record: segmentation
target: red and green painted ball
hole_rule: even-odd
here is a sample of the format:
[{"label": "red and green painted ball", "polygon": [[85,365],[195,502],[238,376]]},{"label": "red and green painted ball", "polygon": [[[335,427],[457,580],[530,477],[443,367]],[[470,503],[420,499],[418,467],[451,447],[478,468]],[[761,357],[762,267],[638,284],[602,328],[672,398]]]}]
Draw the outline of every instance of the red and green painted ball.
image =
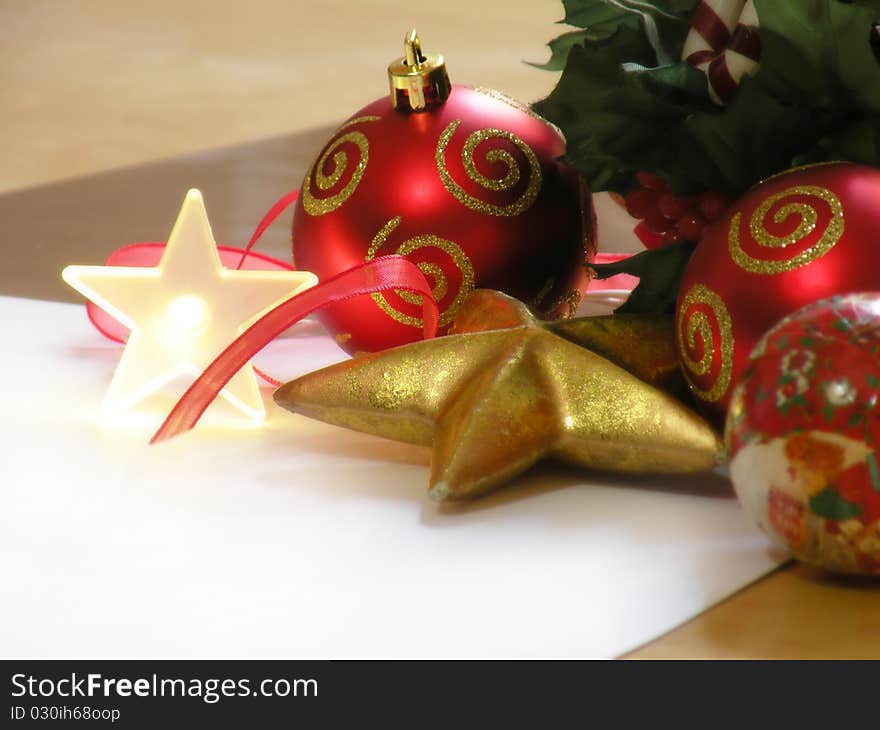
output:
[{"label": "red and green painted ball", "polygon": [[876,289],[880,264],[880,170],[848,163],[832,163],[796,168],[763,181],[744,194],[704,233],[684,274],[677,303],[676,336],[681,366],[695,396],[713,416],[724,417],[732,389],[758,339],[776,322],[806,305],[838,294]]},{"label": "red and green painted ball", "polygon": [[815,303],[784,319],[759,341],[734,389],[726,429],[731,475],[738,497],[749,515],[773,538],[800,559],[836,572],[880,575],[880,467],[877,450],[880,445],[880,292],[845,295]]},{"label": "red and green painted ball", "polygon": [[[595,254],[593,209],[590,197],[576,172],[557,160],[566,147],[559,131],[525,107],[494,92],[455,85],[445,103],[421,112],[394,110],[389,97],[376,100],[347,119],[320,152],[302,184],[292,229],[294,260],[297,267],[314,272],[322,281],[374,257],[398,253],[418,265],[431,285],[441,313],[441,335],[452,320],[459,305],[474,288],[498,289],[531,304],[548,319],[573,313],[589,280],[584,266]],[[380,350],[421,338],[421,297],[404,292],[389,292],[355,298],[327,308],[318,315],[343,348],[350,352]]]}]

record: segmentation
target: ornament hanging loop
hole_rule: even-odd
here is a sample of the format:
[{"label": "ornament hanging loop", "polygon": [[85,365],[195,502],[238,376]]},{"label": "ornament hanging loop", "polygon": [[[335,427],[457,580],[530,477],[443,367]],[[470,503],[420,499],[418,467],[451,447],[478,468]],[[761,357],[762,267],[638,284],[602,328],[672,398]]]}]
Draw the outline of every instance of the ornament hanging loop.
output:
[{"label": "ornament hanging loop", "polygon": [[388,68],[389,83],[392,106],[400,112],[421,111],[443,104],[449,96],[451,87],[443,56],[439,54],[424,54],[421,49],[420,41],[416,29],[411,29],[404,38],[404,56],[392,62]]},{"label": "ornament hanging loop", "polygon": [[417,31],[413,28],[409,32],[404,40],[405,56],[404,55],[406,65],[417,70],[423,62],[427,60],[425,56],[421,52],[420,42]]}]

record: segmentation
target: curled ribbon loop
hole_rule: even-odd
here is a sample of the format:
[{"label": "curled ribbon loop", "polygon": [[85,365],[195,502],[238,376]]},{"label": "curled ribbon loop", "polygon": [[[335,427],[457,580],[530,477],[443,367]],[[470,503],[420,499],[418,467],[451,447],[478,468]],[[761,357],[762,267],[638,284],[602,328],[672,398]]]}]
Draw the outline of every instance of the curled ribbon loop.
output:
[{"label": "curled ribbon loop", "polygon": [[[192,429],[210,404],[238,370],[265,346],[298,321],[323,307],[364,294],[379,296],[384,292],[394,291],[408,302],[421,305],[422,317],[413,324],[421,327],[425,339],[435,337],[440,321],[440,314],[435,293],[420,267],[397,254],[372,259],[339,274],[283,302],[265,314],[234,340],[191,385],[176,404],[152,438],[151,443],[163,441]],[[221,262],[229,268],[268,269],[295,269],[290,263],[252,251],[266,229],[300,196],[295,189],[281,198],[267,211],[244,248],[218,246]],[[150,267],[158,265],[166,244],[162,242],[140,242],[115,250],[106,265]],[[125,342],[128,329],[92,302],[87,302],[88,316],[97,329],[112,341]],[[255,368],[256,372],[268,382],[277,386],[280,382]],[[626,289],[632,289],[632,283],[626,281]]]},{"label": "curled ribbon loop", "polygon": [[[167,439],[193,428],[206,409],[236,372],[267,344],[298,321],[321,308],[356,296],[396,290],[418,297],[422,307],[422,328],[425,339],[434,337],[438,327],[439,311],[430,286],[422,271],[412,263],[396,255],[377,258],[342,273],[285,301],[261,317],[226,348],[188,389],[174,407],[152,439],[151,444]],[[240,269],[294,270],[290,263],[251,251],[265,231],[299,196],[299,190],[294,190],[281,198],[270,208],[259,223],[245,248],[217,246],[224,267]],[[113,251],[106,263],[109,266],[153,267],[158,265],[166,246],[165,242],[138,242]],[[106,337],[120,343],[125,342],[129,330],[90,300],[87,304],[87,313],[94,326]],[[276,386],[282,383],[255,368],[256,372],[268,382]]]},{"label": "curled ribbon loop", "polygon": [[396,289],[406,290],[422,296],[423,333],[425,338],[432,338],[436,333],[439,317],[438,307],[431,294],[431,287],[418,267],[398,255],[379,258],[352,268],[282,303],[261,317],[226,348],[188,389],[174,407],[150,442],[155,443],[168,439],[193,428],[203,413],[234,374],[268,343],[302,318],[325,306],[360,295]]}]

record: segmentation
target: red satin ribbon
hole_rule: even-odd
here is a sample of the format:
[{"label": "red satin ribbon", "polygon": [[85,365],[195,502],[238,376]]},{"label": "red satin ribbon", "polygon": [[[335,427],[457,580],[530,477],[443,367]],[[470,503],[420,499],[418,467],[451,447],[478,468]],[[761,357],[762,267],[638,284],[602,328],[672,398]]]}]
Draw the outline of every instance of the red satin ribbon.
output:
[{"label": "red satin ribbon", "polygon": [[[181,397],[151,441],[155,443],[191,429],[232,376],[267,344],[299,320],[325,306],[357,296],[391,289],[409,291],[422,296],[424,338],[434,337],[438,326],[439,312],[429,284],[418,266],[398,256],[387,256],[375,259],[340,274],[284,302],[266,314],[245,331],[219,355]],[[265,270],[294,270],[294,266],[284,261],[251,251],[265,231],[299,196],[299,190],[294,190],[281,198],[269,209],[257,226],[245,248],[217,246],[221,262],[227,268]],[[154,267],[158,265],[166,246],[165,242],[139,242],[116,249],[106,261],[106,266]],[[87,315],[98,331],[113,341],[124,343],[129,330],[90,300],[87,304]],[[274,386],[281,385],[280,381],[254,367],[256,373]]]},{"label": "red satin ribbon", "polygon": [[265,231],[277,218],[284,210],[299,199],[299,190],[296,189],[281,197],[267,212],[256,228],[244,250],[241,260],[236,268],[240,269],[249,255],[253,255],[252,250]]},{"label": "red satin ribbon", "polygon": [[[439,321],[439,310],[428,281],[416,265],[399,256],[385,256],[361,264],[319,284],[282,303],[261,317],[229,345],[192,384],[176,404],[149,443],[156,443],[173,437],[193,428],[209,405],[239,369],[270,342],[298,321],[321,308],[357,296],[391,290],[409,291],[422,296],[423,335],[425,339],[435,337]],[[281,198],[270,208],[259,223],[245,248],[218,246],[221,261],[226,268],[269,270],[293,270],[294,266],[281,260],[251,251],[265,231],[299,196],[299,190],[294,190]],[[140,242],[123,247],[113,252],[106,262],[107,266],[128,266],[151,267],[158,265],[166,245],[162,242]],[[129,330],[90,300],[87,304],[88,316],[97,329],[112,341],[124,342]],[[280,385],[280,381],[254,368],[258,374],[273,385]],[[618,260],[626,256],[599,254],[596,260]],[[608,288],[611,282],[593,281],[591,289]],[[632,283],[621,278],[618,286],[632,289]]]},{"label": "red satin ribbon", "polygon": [[[388,256],[375,259],[348,270],[282,303],[255,322],[220,354],[188,389],[174,407],[149,443],[154,444],[168,439],[192,429],[207,408],[234,374],[266,345],[299,320],[320,308],[355,296],[394,289],[410,291],[422,295],[423,337],[429,339],[435,337],[439,321],[439,310],[430,286],[420,269],[400,256]],[[603,254],[596,257],[597,262],[604,263],[628,258],[630,254]],[[615,284],[631,290],[636,282],[634,277],[619,275]],[[610,288],[611,281],[600,282],[596,289]]]},{"label": "red satin ribbon", "polygon": [[149,443],[156,443],[171,438],[193,428],[203,413],[233,375],[267,344],[293,324],[319,308],[359,295],[396,289],[401,289],[422,295],[423,334],[426,339],[435,336],[439,320],[439,311],[428,282],[417,266],[399,256],[389,256],[378,258],[350,269],[282,303],[254,323],[224,350],[189,388],[174,407]]}]

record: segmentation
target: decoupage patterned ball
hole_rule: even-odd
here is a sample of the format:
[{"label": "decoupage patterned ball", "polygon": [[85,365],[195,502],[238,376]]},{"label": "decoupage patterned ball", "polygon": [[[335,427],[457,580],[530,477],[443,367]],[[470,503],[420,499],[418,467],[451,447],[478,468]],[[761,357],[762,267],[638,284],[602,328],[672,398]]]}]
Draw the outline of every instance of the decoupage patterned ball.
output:
[{"label": "decoupage patterned ball", "polygon": [[836,572],[880,575],[880,466],[877,459],[880,425],[880,293],[840,296],[807,306],[782,321],[759,341],[733,393],[725,434],[730,457],[730,471],[736,492],[745,510],[772,537],[802,560]]},{"label": "decoupage patterned ball", "polygon": [[876,289],[880,264],[880,170],[847,163],[832,163],[795,168],[756,185],[728,209],[727,213],[706,231],[685,271],[677,301],[676,334],[682,368],[695,396],[704,403],[708,412],[723,417],[729,402],[731,385],[735,382],[756,342],[773,324],[807,304],[838,294]]},{"label": "decoupage patterned ball", "polygon": [[[455,85],[445,103],[422,112],[395,110],[387,97],[369,104],[346,121],[323,148],[303,181],[292,230],[294,260],[297,267],[314,272],[322,281],[367,260],[390,254],[400,254],[418,265],[431,285],[441,313],[442,334],[463,300],[476,287],[501,290],[536,307],[547,319],[568,315],[575,311],[588,280],[584,266],[594,255],[592,202],[577,173],[557,160],[564,151],[564,141],[557,129],[525,107],[491,91]],[[391,291],[352,299],[325,309],[318,316],[348,352],[380,350],[421,338],[421,296]]]}]

